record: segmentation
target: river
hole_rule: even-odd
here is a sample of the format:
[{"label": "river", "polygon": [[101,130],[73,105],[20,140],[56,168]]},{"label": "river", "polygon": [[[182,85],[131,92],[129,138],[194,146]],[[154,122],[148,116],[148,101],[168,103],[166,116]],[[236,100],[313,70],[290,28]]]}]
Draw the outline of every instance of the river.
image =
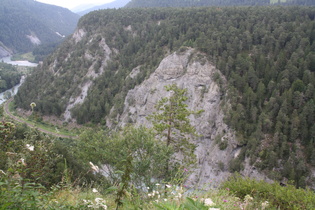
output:
[{"label": "river", "polygon": [[35,67],[39,64],[35,63],[32,63],[28,61],[13,61],[12,62],[11,57],[2,57],[4,58],[0,58],[0,61],[13,65],[24,66],[31,67]]},{"label": "river", "polygon": [[[20,86],[21,86],[25,79],[25,76],[22,76],[19,84],[10,89],[5,91],[5,92],[0,93],[0,105],[6,101],[9,98],[13,96],[17,93]],[[31,67],[35,67],[39,64],[35,63],[32,63],[28,61],[13,61],[12,62],[11,57],[3,57],[5,58],[0,58],[0,61],[13,65],[24,66]]]},{"label": "river", "polygon": [[25,79],[25,76],[22,76],[19,84],[10,89],[5,91],[5,92],[0,93],[0,106],[3,103],[12,96],[16,95],[20,86],[22,85]]}]

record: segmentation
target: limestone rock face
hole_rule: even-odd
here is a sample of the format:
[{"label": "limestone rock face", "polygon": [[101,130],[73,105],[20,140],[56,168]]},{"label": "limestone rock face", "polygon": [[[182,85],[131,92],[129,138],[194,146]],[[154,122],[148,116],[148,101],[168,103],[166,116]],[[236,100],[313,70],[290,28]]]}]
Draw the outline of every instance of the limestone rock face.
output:
[{"label": "limestone rock face", "polygon": [[[196,153],[198,161],[198,165],[196,169],[190,169],[194,171],[188,180],[187,187],[207,187],[210,185],[217,185],[229,176],[228,167],[229,161],[237,156],[237,151],[240,149],[235,139],[234,131],[227,126],[223,121],[224,116],[222,106],[224,96],[223,89],[214,81],[214,77],[219,75],[224,84],[224,78],[216,68],[207,59],[204,55],[190,48],[172,54],[163,59],[156,71],[146,80],[140,85],[129,91],[125,100],[124,111],[117,121],[121,127],[129,123],[135,123],[138,125],[144,125],[150,127],[151,123],[147,120],[147,116],[156,111],[155,104],[163,97],[167,97],[169,93],[165,90],[164,86],[176,83],[178,87],[187,89],[188,95],[187,105],[190,110],[205,110],[200,116],[190,116],[191,123],[196,129],[201,136],[190,140],[197,145]],[[222,141],[228,142],[226,148],[219,149],[218,144]]]}]

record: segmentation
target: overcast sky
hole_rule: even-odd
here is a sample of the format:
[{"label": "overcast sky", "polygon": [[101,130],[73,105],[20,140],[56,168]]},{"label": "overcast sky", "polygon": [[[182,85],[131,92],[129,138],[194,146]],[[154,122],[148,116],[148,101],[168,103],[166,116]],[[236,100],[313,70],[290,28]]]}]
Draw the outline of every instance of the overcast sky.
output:
[{"label": "overcast sky", "polygon": [[108,3],[113,1],[115,0],[36,0],[36,1],[45,3],[54,5],[61,6],[66,8],[71,9],[77,6],[84,4],[95,4],[99,5]]}]

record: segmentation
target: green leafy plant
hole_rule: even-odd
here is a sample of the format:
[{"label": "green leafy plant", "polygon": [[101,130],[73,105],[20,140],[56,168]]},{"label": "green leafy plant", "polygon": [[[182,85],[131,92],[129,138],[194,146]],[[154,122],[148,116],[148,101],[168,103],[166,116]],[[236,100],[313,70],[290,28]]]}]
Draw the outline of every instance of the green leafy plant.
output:
[{"label": "green leafy plant", "polygon": [[312,209],[315,205],[315,193],[308,189],[296,189],[295,186],[288,184],[284,187],[277,182],[270,184],[263,181],[258,181],[253,179],[247,178],[243,178],[239,176],[235,176],[222,184],[222,189],[227,189],[236,196],[246,200],[246,196],[250,196],[259,200],[263,203],[265,201],[269,202],[270,206],[282,209]]}]

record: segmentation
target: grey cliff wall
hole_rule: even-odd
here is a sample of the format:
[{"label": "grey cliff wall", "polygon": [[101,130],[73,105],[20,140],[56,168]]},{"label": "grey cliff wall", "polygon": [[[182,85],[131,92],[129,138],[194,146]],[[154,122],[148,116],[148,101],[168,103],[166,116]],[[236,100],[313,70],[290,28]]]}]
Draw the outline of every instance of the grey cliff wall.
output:
[{"label": "grey cliff wall", "polygon": [[[154,106],[162,97],[166,97],[169,93],[163,87],[174,83],[181,88],[187,88],[189,98],[187,101],[188,108],[192,110],[205,110],[200,116],[191,116],[191,122],[201,136],[191,140],[197,145],[196,153],[198,162],[197,168],[193,170],[186,185],[189,187],[197,187],[202,188],[212,186],[216,186],[230,175],[228,171],[228,163],[239,154],[240,148],[237,144],[234,131],[227,126],[223,121],[224,115],[221,104],[222,105],[224,98],[219,86],[213,79],[215,74],[219,74],[224,84],[224,78],[216,68],[207,59],[204,55],[195,51],[196,50],[190,48],[174,53],[164,58],[154,73],[140,85],[129,91],[125,100],[124,111],[117,121],[119,122],[119,126],[123,126],[129,123],[135,123],[138,125],[152,126],[146,117],[156,111]],[[220,150],[217,143],[214,142],[227,141],[227,146],[224,150]],[[252,167],[246,165],[247,175],[255,174]]]}]

